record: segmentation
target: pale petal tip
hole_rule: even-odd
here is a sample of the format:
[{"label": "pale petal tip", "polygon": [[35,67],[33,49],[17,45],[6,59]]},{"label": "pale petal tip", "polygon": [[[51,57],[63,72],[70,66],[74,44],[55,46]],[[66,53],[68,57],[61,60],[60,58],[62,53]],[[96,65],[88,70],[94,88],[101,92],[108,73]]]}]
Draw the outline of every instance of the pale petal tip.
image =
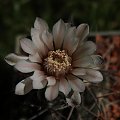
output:
[{"label": "pale petal tip", "polygon": [[36,17],[35,22],[41,21],[42,19],[40,17]]},{"label": "pale petal tip", "polygon": [[58,21],[61,22],[65,22],[60,18]]},{"label": "pale petal tip", "polygon": [[36,17],[34,24],[34,26],[35,28],[43,31],[44,29],[48,29],[48,25],[47,25],[46,21],[45,21],[42,19],[38,17]]},{"label": "pale petal tip", "polygon": [[93,83],[98,83],[102,81],[103,81],[103,75],[101,74],[102,73],[93,69],[87,69],[87,74],[85,76],[81,76],[83,79]]},{"label": "pale petal tip", "polygon": [[36,20],[39,20],[40,18],[41,17],[36,17]]},{"label": "pale petal tip", "polygon": [[97,82],[102,82],[103,80],[103,76],[101,72],[99,72],[100,76],[99,74],[99,81]]},{"label": "pale petal tip", "polygon": [[40,22],[45,21],[39,17],[36,17],[35,22],[36,24],[36,22]]},{"label": "pale petal tip", "polygon": [[4,59],[6,62],[7,63],[12,66],[16,64],[9,59],[9,55],[7,55]]},{"label": "pale petal tip", "polygon": [[20,82],[20,83],[17,84],[15,90],[15,94],[18,95],[24,95],[25,94],[24,91],[25,84],[24,84]]},{"label": "pale petal tip", "polygon": [[57,97],[59,93],[59,87],[58,89],[59,85],[58,87],[58,82],[53,86],[48,86],[45,93],[45,96],[48,101],[52,101],[57,98]]},{"label": "pale petal tip", "polygon": [[77,33],[76,31],[77,36],[81,38],[81,40],[84,40],[87,36],[89,33],[89,25],[85,23],[80,24],[77,28]]},{"label": "pale petal tip", "polygon": [[80,24],[80,27],[83,29],[88,29],[89,32],[89,25],[85,23],[81,23],[83,24]]},{"label": "pale petal tip", "polygon": [[65,25],[64,21],[60,18],[56,23],[56,25],[61,25],[59,26],[63,25],[65,26]]},{"label": "pale petal tip", "polygon": [[16,85],[15,90],[15,94],[20,95],[24,95],[31,91],[33,89],[32,84],[32,80],[29,78],[27,78],[23,80]]}]

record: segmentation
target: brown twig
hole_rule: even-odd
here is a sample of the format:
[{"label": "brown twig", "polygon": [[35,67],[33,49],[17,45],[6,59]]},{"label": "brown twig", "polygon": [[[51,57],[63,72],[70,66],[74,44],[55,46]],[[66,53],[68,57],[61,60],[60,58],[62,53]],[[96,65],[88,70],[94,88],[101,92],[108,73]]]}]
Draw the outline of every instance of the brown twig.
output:
[{"label": "brown twig", "polygon": [[99,117],[94,113],[88,109],[84,106],[82,106],[85,111],[89,112],[89,113],[97,118]]},{"label": "brown twig", "polygon": [[48,111],[48,108],[45,109],[32,117],[27,120],[33,120],[44,113]]},{"label": "brown twig", "polygon": [[103,55],[103,59],[104,58],[109,54],[110,54],[114,47],[114,44],[111,44],[107,50]]},{"label": "brown twig", "polygon": [[74,108],[74,105],[71,109],[69,114],[67,120],[70,120],[70,118],[73,112]]},{"label": "brown twig", "polygon": [[59,112],[53,109],[51,109],[51,112],[54,112],[58,115],[65,120],[66,120],[66,117],[64,116]]},{"label": "brown twig", "polygon": [[120,94],[120,91],[115,91],[117,92],[113,92],[99,96],[97,96],[98,100],[100,98],[110,96],[108,95]]},{"label": "brown twig", "polygon": [[90,88],[87,87],[87,88],[89,92],[93,98],[97,106],[97,107],[101,113],[102,112],[103,112],[100,108],[98,104],[97,105],[98,101],[98,100],[94,94],[90,89]]},{"label": "brown twig", "polygon": [[102,86],[94,84],[90,84],[93,86],[91,87],[95,87],[108,91],[112,91],[110,92],[114,91],[108,88],[105,88]]},{"label": "brown twig", "polygon": [[62,110],[69,107],[67,104],[66,106],[62,106],[62,107],[55,109],[58,110]]}]

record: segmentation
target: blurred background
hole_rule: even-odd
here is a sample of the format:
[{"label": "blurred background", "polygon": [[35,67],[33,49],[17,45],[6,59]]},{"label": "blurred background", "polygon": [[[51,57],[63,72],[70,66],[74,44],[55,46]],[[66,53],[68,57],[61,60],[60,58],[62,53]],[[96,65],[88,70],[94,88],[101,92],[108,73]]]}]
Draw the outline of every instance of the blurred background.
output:
[{"label": "blurred background", "polygon": [[118,0],[102,0],[98,1],[94,0],[89,1],[87,0],[56,0],[7,0],[3,0],[5,1],[0,0],[0,57],[3,57],[8,53],[14,50],[14,44],[15,39],[18,35],[25,34],[29,34],[30,29],[33,25],[34,21],[36,17],[40,17],[46,20],[50,27],[58,20],[61,18],[65,21],[67,22],[71,22],[75,25],[79,25],[81,23],[88,23],[90,26],[90,31],[104,31],[115,30],[119,30],[120,26],[120,1]]},{"label": "blurred background", "polygon": [[[22,120],[20,117],[16,118],[16,116],[22,116],[20,115],[27,116],[25,112],[29,110],[29,112],[33,113],[33,111],[31,112],[29,108],[20,109],[21,105],[26,97],[22,97],[16,96],[14,94],[14,88],[16,81],[16,76],[12,75],[14,74],[13,68],[5,63],[4,61],[4,57],[9,53],[14,52],[15,48],[15,41],[18,36],[23,35],[29,35],[31,27],[32,27],[36,17],[40,17],[45,20],[46,20],[50,28],[52,28],[53,24],[58,20],[61,18],[66,22],[71,22],[72,24],[77,26],[81,23],[88,23],[90,27],[90,32],[95,32],[94,36],[92,37],[96,38],[97,37],[98,42],[106,40],[107,39],[97,35],[96,33],[103,31],[109,32],[110,31],[114,31],[118,37],[114,39],[115,42],[117,38],[117,40],[120,41],[119,35],[120,27],[120,0],[102,0],[98,1],[94,0],[87,1],[89,0],[0,0],[0,71],[1,75],[0,82],[1,105],[0,107],[2,111],[0,114],[1,120],[18,120],[18,119]],[[106,44],[111,44],[111,37],[112,35],[112,41],[113,39],[112,33],[110,36],[110,34],[106,36],[110,38]],[[103,53],[105,51],[100,51],[99,53]],[[118,42],[114,44],[119,44],[119,42]],[[119,51],[117,55],[118,57],[119,55]],[[116,68],[117,70],[120,68]],[[119,63],[119,58],[118,61]]]}]

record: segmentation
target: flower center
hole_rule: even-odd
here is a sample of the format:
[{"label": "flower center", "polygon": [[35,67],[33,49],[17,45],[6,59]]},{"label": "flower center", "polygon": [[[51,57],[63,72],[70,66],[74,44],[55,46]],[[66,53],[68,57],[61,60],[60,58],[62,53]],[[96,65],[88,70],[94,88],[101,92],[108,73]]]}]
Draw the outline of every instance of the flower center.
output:
[{"label": "flower center", "polygon": [[59,50],[54,51],[50,51],[48,52],[48,56],[45,60],[44,58],[44,67],[48,74],[53,75],[57,77],[63,75],[69,71],[71,67],[71,57],[69,57],[65,51],[66,50],[62,50],[62,51],[58,49]]}]

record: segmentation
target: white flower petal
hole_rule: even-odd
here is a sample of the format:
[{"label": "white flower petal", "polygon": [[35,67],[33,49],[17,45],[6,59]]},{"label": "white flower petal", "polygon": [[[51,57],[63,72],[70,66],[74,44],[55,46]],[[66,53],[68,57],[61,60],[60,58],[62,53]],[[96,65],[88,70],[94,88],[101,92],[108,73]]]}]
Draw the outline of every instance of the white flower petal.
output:
[{"label": "white flower petal", "polygon": [[46,76],[45,76],[43,71],[36,70],[32,76],[30,77],[33,81],[33,89],[41,89],[45,87],[47,83]]},{"label": "white flower petal", "polygon": [[37,48],[42,47],[38,45],[42,44],[41,43],[40,34],[38,30],[34,28],[31,28],[31,34],[32,40],[35,45]]},{"label": "white flower petal", "polygon": [[36,64],[38,63],[33,63],[25,61],[26,60],[22,60],[18,62],[17,62],[15,66],[16,69],[21,72],[26,73],[32,72],[36,70],[40,70],[40,65]]},{"label": "white flower petal", "polygon": [[48,85],[46,86],[51,86],[56,84],[56,80],[55,77],[51,76],[50,76],[46,78],[48,82]]},{"label": "white flower petal", "polygon": [[78,40],[75,36],[76,28],[74,27],[70,27],[67,32],[64,39],[63,45],[63,49],[68,51],[69,55],[73,55],[72,54],[76,49],[79,41]]},{"label": "white flower petal", "polygon": [[84,85],[83,81],[76,77],[72,75],[68,75],[67,77],[69,84],[70,82],[71,87],[73,90],[74,91],[83,92],[85,89],[85,83]]},{"label": "white flower petal", "polygon": [[40,81],[42,80],[33,80],[33,89],[41,89],[45,87],[47,83],[47,80],[45,78],[44,80]]},{"label": "white flower petal", "polygon": [[72,70],[72,74],[77,75],[85,75],[86,73],[86,69],[80,68],[76,68]]},{"label": "white flower petal", "polygon": [[60,19],[53,27],[53,36],[55,45],[55,49],[60,49],[63,42],[64,37],[65,33],[65,23]]},{"label": "white flower petal", "polygon": [[81,78],[83,78],[85,80],[90,81],[88,82],[98,83],[102,81],[103,79],[103,77],[101,73],[100,72],[93,69],[87,69],[86,71],[86,75],[85,76],[81,76]]},{"label": "white flower petal", "polygon": [[46,99],[50,101],[54,100],[58,95],[59,91],[59,87],[58,84],[60,83],[56,82],[56,84],[52,86],[48,86],[46,90],[45,95]]},{"label": "white flower petal", "polygon": [[42,62],[42,60],[39,54],[37,53],[33,55],[29,55],[29,59],[31,62],[35,62],[40,63]]},{"label": "white flower petal", "polygon": [[34,27],[39,30],[40,33],[44,32],[43,31],[48,29],[48,26],[46,22],[42,19],[37,17],[34,24]]},{"label": "white flower petal", "polygon": [[88,24],[83,24],[85,23],[81,24],[77,27],[77,29],[76,34],[79,39],[80,43],[81,42],[88,36],[89,32],[89,28]]},{"label": "white flower petal", "polygon": [[65,78],[61,78],[60,80],[59,87],[59,91],[63,92],[66,96],[68,95],[71,90],[71,88],[68,82]]},{"label": "white flower petal", "polygon": [[40,34],[40,33],[37,29],[33,28],[31,28],[31,35],[33,42],[37,48],[41,56],[45,56],[47,54],[48,50],[48,49],[45,45],[40,37],[41,37]]},{"label": "white flower petal", "polygon": [[19,61],[22,60],[27,60],[29,58],[26,56],[20,56],[13,53],[8,54],[5,58],[5,60],[8,64],[13,66],[14,65]]},{"label": "white flower petal", "polygon": [[79,105],[81,102],[81,97],[79,92],[75,91],[72,96],[71,99],[77,104],[75,105]]},{"label": "white flower petal", "polygon": [[73,60],[76,60],[82,57],[93,54],[96,50],[96,44],[94,42],[90,41],[87,41],[83,44],[77,49],[76,50],[73,54],[72,56]]},{"label": "white flower petal", "polygon": [[42,39],[43,41],[50,50],[53,50],[54,46],[53,48],[53,38],[52,34],[47,31],[44,31],[42,34]]},{"label": "white flower petal", "polygon": [[91,55],[92,58],[95,66],[101,66],[104,61],[102,57],[99,55]]},{"label": "white flower petal", "polygon": [[87,67],[91,65],[92,63],[93,65],[93,60],[90,56],[86,56],[86,57],[81,58],[77,60],[73,61],[72,66],[75,67]]},{"label": "white flower petal", "polygon": [[15,94],[20,95],[22,95],[26,94],[32,90],[32,80],[29,78],[27,78],[23,80],[17,84],[15,90]]},{"label": "white flower petal", "polygon": [[24,38],[20,40],[20,43],[23,50],[27,53],[31,54],[35,54],[37,51],[33,43],[30,39],[26,38]]},{"label": "white flower petal", "polygon": [[41,81],[45,79],[45,77],[44,72],[39,70],[35,70],[34,74],[30,77],[33,81],[37,80]]}]

